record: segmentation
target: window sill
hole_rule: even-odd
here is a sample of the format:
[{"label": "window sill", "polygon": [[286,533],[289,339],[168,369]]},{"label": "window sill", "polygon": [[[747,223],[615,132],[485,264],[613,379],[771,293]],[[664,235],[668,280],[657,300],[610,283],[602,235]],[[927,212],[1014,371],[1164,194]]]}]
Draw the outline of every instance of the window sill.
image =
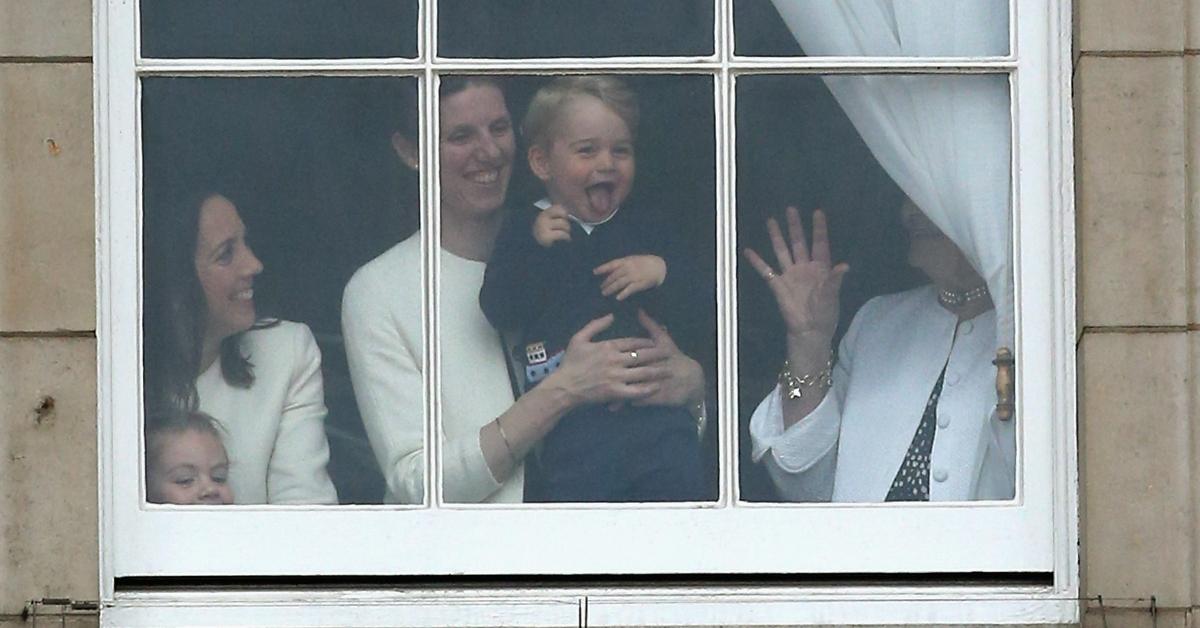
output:
[{"label": "window sill", "polygon": [[1070,592],[1042,586],[896,587],[701,587],[683,589],[602,587],[574,588],[427,588],[350,590],[278,589],[125,591],[103,606],[102,625],[135,627],[176,625],[249,626],[301,625],[310,626],[422,626],[441,625],[472,626],[750,626],[862,624],[1070,624],[1079,622],[1079,602]]}]

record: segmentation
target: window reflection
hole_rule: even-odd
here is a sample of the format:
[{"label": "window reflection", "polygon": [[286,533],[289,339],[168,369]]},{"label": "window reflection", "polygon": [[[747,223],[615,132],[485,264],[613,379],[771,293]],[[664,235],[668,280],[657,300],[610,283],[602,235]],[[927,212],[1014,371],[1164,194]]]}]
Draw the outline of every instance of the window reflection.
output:
[{"label": "window reflection", "polygon": [[801,501],[951,501],[1011,498],[1014,490],[1015,422],[997,416],[997,348],[1013,346],[1009,190],[1009,139],[1007,77],[838,76],[834,77],[747,77],[738,82],[739,242],[746,251],[739,282],[742,457],[742,494],[745,499]]},{"label": "window reflection", "polygon": [[[143,81],[144,124],[145,362],[148,480],[165,477],[177,486],[190,478],[171,476],[157,464],[182,441],[187,455],[213,454],[186,467],[213,470],[215,432],[228,458],[227,484],[236,503],[368,503],[381,501],[383,488],[357,409],[343,347],[339,304],[343,288],[356,268],[417,227],[417,180],[395,157],[391,135],[415,117],[415,79],[234,79],[148,78]],[[217,430],[206,430],[194,412],[210,415]],[[148,499],[163,501],[148,481]],[[219,472],[191,479],[216,481]]]},{"label": "window reflection", "polygon": [[256,0],[249,2],[234,0],[212,0],[201,2],[170,0],[141,0],[142,54],[147,57],[277,58],[302,59],[325,58],[416,57],[418,30],[418,3],[414,0]]},{"label": "window reflection", "polygon": [[656,0],[650,3],[639,0],[574,0],[568,3],[551,0],[525,0],[521,2],[476,2],[472,0],[440,0],[439,5],[439,55],[445,57],[496,57],[500,58],[545,57],[676,56],[712,55],[714,26],[713,2],[704,0]]},{"label": "window reflection", "polygon": [[1003,0],[734,0],[735,50],[739,56],[852,56],[873,57],[920,56],[933,57],[1006,56],[1009,51],[1009,1]]}]

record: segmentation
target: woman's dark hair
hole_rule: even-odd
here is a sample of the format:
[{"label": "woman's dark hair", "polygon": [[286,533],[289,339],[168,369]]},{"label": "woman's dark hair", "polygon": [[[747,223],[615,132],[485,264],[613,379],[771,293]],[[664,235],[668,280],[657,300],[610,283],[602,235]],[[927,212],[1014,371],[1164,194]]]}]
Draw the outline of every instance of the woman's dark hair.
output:
[{"label": "woman's dark hair", "polygon": [[[419,133],[419,110],[417,89],[415,83],[410,88],[405,90],[401,96],[399,115],[396,119],[396,131],[406,138],[415,143]],[[483,75],[452,75],[440,77],[438,92],[441,99],[447,98],[463,91],[472,86],[492,86],[505,95],[505,91],[502,81],[499,77]]]},{"label": "woman's dark hair", "polygon": [[[148,203],[144,226],[145,273],[143,335],[144,343],[145,405],[147,411],[196,410],[199,403],[195,382],[200,373],[201,352],[205,334],[208,306],[196,272],[195,262],[201,206],[210,198],[224,195],[214,191],[186,194],[181,200],[160,205]],[[241,353],[240,344],[245,331],[223,339],[221,344],[219,361],[223,378],[234,387],[249,388],[254,380],[251,362]]]}]

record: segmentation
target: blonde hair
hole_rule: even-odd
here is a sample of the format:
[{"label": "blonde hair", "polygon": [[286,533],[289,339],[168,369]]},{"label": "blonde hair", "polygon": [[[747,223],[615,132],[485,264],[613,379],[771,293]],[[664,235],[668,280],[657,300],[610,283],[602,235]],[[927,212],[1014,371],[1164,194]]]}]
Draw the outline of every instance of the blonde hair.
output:
[{"label": "blonde hair", "polygon": [[636,94],[621,80],[613,76],[599,75],[569,75],[559,77],[539,89],[533,98],[523,120],[521,129],[526,141],[532,146],[546,147],[561,121],[565,107],[573,99],[582,96],[591,96],[601,101],[625,122],[632,137],[636,138],[639,118],[639,109]]}]

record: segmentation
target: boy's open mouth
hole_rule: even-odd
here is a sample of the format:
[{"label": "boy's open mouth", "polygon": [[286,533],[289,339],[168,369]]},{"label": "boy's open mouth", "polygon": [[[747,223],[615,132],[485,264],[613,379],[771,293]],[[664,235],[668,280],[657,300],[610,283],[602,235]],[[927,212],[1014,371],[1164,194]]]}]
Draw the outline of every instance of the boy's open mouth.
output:
[{"label": "boy's open mouth", "polygon": [[615,194],[615,184],[611,182],[601,182],[589,186],[585,189],[590,205],[600,215],[606,216],[612,212],[614,208]]}]

